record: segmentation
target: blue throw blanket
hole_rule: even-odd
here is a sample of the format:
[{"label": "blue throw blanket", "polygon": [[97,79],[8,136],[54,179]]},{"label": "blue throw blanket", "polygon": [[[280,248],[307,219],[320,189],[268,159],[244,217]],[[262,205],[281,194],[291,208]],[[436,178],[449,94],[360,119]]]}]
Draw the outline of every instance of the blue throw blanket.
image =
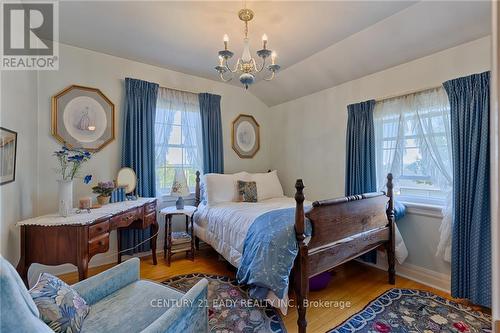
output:
[{"label": "blue throw blanket", "polygon": [[[241,262],[237,272],[237,278],[239,282],[250,286],[249,295],[256,299],[265,299],[269,290],[273,291],[281,300],[284,296],[289,283],[289,276],[298,252],[296,237],[294,226],[295,222],[295,208],[288,208],[271,211],[263,214],[255,220],[248,230],[244,244]],[[312,229],[310,221],[306,219],[306,235],[310,237]]]},{"label": "blue throw blanket", "polygon": [[402,203],[400,201],[394,200],[394,207],[395,221],[397,221],[403,218],[406,214],[406,206]]}]

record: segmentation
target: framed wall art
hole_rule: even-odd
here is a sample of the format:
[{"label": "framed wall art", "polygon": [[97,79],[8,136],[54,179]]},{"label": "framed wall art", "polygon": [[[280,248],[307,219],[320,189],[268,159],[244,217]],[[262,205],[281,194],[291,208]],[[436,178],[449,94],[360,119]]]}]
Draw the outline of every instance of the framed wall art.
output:
[{"label": "framed wall art", "polygon": [[260,148],[260,140],[259,125],[253,116],[249,115],[241,114],[232,122],[232,146],[233,150],[237,153],[240,158],[253,158]]},{"label": "framed wall art", "polygon": [[0,128],[0,185],[6,184],[15,181],[16,162],[17,140],[17,132],[1,127]]},{"label": "framed wall art", "polygon": [[69,147],[83,149],[90,151],[98,151],[115,139],[115,110],[114,105],[99,89],[75,85],[72,85],[52,97],[52,135],[59,141]]}]

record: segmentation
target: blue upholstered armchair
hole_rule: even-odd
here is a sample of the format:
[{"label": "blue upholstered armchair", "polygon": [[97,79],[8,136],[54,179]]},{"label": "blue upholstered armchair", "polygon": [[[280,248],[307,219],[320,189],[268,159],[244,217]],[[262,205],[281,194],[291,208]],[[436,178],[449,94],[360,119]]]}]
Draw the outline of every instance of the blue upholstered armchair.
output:
[{"label": "blue upholstered armchair", "polygon": [[[208,332],[208,315],[206,306],[207,288],[208,282],[204,279],[199,282],[186,293],[182,293],[157,283],[139,279],[140,261],[136,257],[108,270],[78,283],[72,286],[86,301],[90,306],[90,312],[84,320],[81,332],[142,332],[146,333],[181,332]],[[48,326],[40,319],[38,310],[20,277],[10,263],[0,256],[0,332],[52,332]]]}]

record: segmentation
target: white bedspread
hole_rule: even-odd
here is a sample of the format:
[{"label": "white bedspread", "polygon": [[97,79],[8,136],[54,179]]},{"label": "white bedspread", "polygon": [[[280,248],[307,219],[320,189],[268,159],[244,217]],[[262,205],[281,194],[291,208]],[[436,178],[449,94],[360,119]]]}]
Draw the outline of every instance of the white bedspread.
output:
[{"label": "white bedspread", "polygon": [[220,203],[208,206],[200,204],[195,215],[195,222],[197,227],[201,227],[204,230],[196,235],[209,244],[219,253],[235,267],[239,267],[245,239],[248,229],[258,216],[273,210],[287,208],[295,207],[296,203],[293,198],[285,197],[280,197],[261,201],[256,203],[234,202],[228,202]]}]

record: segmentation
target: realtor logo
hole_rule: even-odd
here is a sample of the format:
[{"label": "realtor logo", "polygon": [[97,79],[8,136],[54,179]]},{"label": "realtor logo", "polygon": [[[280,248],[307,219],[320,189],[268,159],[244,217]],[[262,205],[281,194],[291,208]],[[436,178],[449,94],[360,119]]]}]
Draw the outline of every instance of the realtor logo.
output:
[{"label": "realtor logo", "polygon": [[58,70],[58,2],[44,2],[2,2],[2,13],[3,29],[1,45],[2,45],[2,58],[0,64],[0,69],[7,70]]}]

